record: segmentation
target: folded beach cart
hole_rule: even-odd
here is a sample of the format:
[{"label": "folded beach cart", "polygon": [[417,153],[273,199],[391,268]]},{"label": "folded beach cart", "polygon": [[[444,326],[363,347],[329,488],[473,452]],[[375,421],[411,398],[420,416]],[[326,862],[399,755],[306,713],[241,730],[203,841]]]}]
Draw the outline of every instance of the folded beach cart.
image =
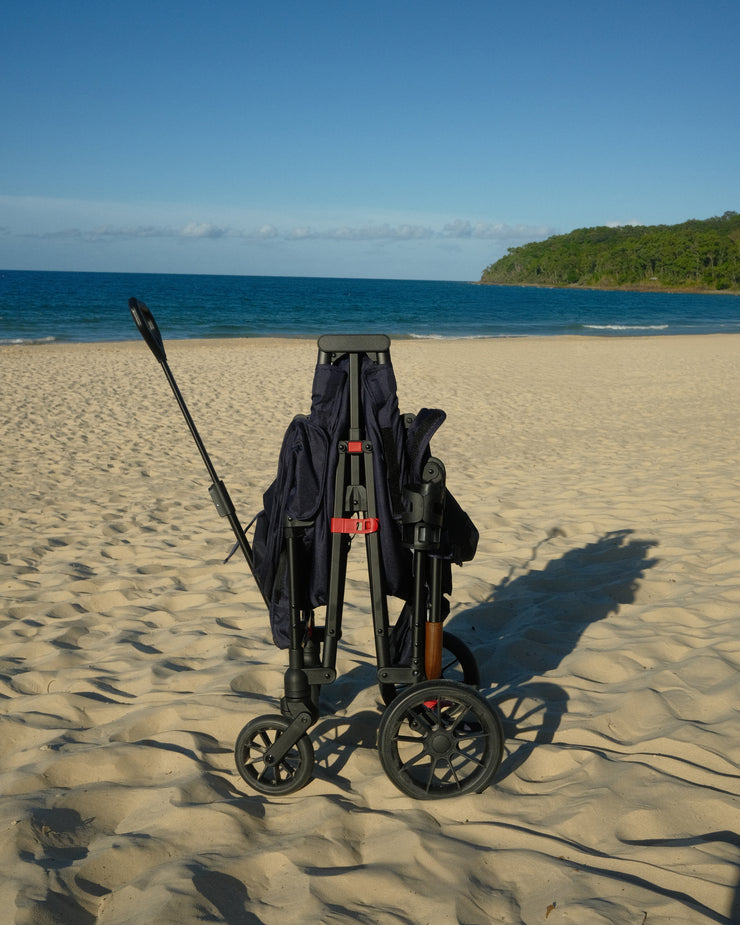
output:
[{"label": "folded beach cart", "polygon": [[[443,411],[423,408],[416,416],[399,413],[389,339],[383,335],[326,335],[319,338],[310,414],[295,416],[283,440],[275,479],[266,492],[249,542],[225,486],[216,474],[169,367],[160,332],[149,309],[133,297],[128,304],[138,328],[163,368],[211,477],[210,493],[220,514],[227,517],[267,606],[274,643],[289,653],[279,713],[257,717],[246,724],[236,740],[235,757],[238,772],[252,788],[266,795],[290,794],[308,784],[314,770],[314,750],[308,731],[319,719],[322,687],[337,680],[336,657],[341,634],[348,552],[353,539],[364,539],[379,691],[385,706],[378,728],[378,752],[387,777],[404,793],[418,799],[442,798],[483,790],[491,782],[502,758],[503,734],[498,712],[476,691],[479,681],[476,661],[464,642],[442,629],[452,588],[450,566],[473,558],[479,534],[447,488],[444,464],[429,451],[431,438],[444,419]],[[392,599],[401,613],[391,626],[388,598]]]}]

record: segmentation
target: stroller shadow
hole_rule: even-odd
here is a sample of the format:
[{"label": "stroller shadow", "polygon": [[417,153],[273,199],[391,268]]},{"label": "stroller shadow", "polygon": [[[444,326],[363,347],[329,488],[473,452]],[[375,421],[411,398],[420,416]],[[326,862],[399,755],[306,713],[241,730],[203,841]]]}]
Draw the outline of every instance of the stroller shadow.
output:
[{"label": "stroller shadow", "polygon": [[[634,538],[631,530],[612,531],[593,543],[569,551],[540,570],[532,568],[541,546],[562,532],[554,530],[535,545],[525,566],[512,566],[508,574],[479,605],[459,613],[445,623],[445,628],[461,638],[474,652],[483,682],[483,695],[498,709],[503,719],[507,751],[495,778],[502,780],[524,764],[537,746],[551,743],[568,708],[568,695],[563,688],[543,676],[557,667],[576,648],[585,629],[619,611],[620,606],[634,602],[641,577],[660,560],[649,555],[658,543]],[[358,750],[373,751],[377,748],[378,712],[366,709],[347,718],[339,713],[363,689],[376,685],[375,666],[369,662],[357,665],[321,693],[322,716],[312,733],[318,776],[328,776],[340,789],[351,790],[350,782],[342,773],[351,755]]]},{"label": "stroller shadow", "polygon": [[316,727],[312,737],[316,748],[315,755],[317,766],[321,768],[320,775],[331,779],[333,785],[347,792],[352,792],[351,781],[341,773],[352,755],[359,749],[374,753],[377,746],[378,715],[375,711],[364,710],[349,717],[329,716],[323,717]]},{"label": "stroller shadow", "polygon": [[[736,922],[740,921],[740,875],[739,877],[737,886],[733,897],[731,910],[730,913],[730,922]],[[740,866],[739,862],[738,866]]]},{"label": "stroller shadow", "polygon": [[459,624],[459,634],[474,650],[483,679],[494,679],[488,694],[503,716],[506,740],[518,742],[518,747],[507,754],[496,777],[501,780],[521,766],[538,745],[551,743],[568,706],[568,694],[558,685],[541,677],[559,666],[564,657],[576,649],[580,638],[589,626],[617,612],[621,606],[633,602],[641,577],[660,560],[649,556],[656,542],[634,538],[631,529],[611,532],[584,547],[572,549],[540,570],[531,568],[542,545],[562,532],[555,530],[537,544],[523,569],[514,566],[504,580],[492,588],[489,597],[477,606],[453,617],[448,628],[454,633]]}]

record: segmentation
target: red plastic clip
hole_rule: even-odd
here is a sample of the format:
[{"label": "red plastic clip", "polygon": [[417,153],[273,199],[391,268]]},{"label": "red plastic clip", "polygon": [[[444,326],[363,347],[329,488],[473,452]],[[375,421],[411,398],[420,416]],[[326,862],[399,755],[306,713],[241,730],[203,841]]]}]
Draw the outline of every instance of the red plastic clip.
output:
[{"label": "red plastic clip", "polygon": [[379,527],[379,522],[378,518],[331,518],[331,533],[361,534],[367,534],[376,532]]},{"label": "red plastic clip", "polygon": [[362,441],[348,441],[347,446],[347,452],[354,454],[358,454],[363,452],[363,445]]}]

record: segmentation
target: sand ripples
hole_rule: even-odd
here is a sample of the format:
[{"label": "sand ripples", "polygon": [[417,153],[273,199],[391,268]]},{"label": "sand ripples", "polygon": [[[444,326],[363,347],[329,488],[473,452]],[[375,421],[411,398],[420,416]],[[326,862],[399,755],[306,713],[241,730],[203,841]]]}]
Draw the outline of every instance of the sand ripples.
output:
[{"label": "sand ripples", "polygon": [[[239,559],[222,564],[232,539],[207,498],[206,477],[158,369],[141,344],[1,349],[0,429],[6,480],[0,512],[2,615],[0,619],[0,808],[4,903],[17,925],[213,921],[240,923],[366,922],[381,925],[565,922],[593,925],[730,922],[738,920],[740,753],[737,734],[740,652],[740,488],[735,473],[740,446],[733,419],[740,400],[735,338],[441,343],[398,342],[394,354],[404,410],[437,403],[449,413],[434,448],[447,464],[451,487],[482,529],[478,558],[459,572],[450,625],[476,652],[488,697],[503,713],[507,739],[502,771],[486,793],[427,805],[403,797],[382,774],[376,747],[380,702],[375,688],[361,566],[352,566],[338,684],[325,691],[324,714],[311,732],[317,755],[316,778],[304,792],[271,801],[247,790],[234,768],[232,744],[245,721],[277,709],[285,657],[272,646],[261,599]],[[245,520],[259,507],[287,421],[307,406],[314,347],[300,342],[248,344],[173,345],[169,353],[195,418]],[[285,363],[307,374],[288,381]],[[431,386],[420,374],[431,366],[438,372]],[[257,384],[271,401],[254,404]]]}]

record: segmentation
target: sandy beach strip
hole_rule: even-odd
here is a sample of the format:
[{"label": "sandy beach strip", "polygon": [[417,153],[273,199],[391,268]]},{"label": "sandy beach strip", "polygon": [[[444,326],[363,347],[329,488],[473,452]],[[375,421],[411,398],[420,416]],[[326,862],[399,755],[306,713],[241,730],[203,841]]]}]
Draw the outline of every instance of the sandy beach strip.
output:
[{"label": "sandy beach strip", "polygon": [[[432,445],[447,467],[448,484],[481,530],[478,557],[456,573],[449,628],[467,641],[479,660],[485,697],[498,706],[506,724],[506,755],[493,785],[482,794],[424,803],[404,797],[382,772],[375,743],[380,712],[361,552],[353,552],[337,683],[324,690],[322,717],[310,733],[317,755],[315,779],[297,794],[271,800],[249,790],[235,770],[232,746],[241,727],[254,716],[278,712],[286,654],[273,647],[263,603],[242,559],[223,562],[234,538],[208,498],[208,477],[163,375],[143,342],[0,348],[0,441],[3,476],[0,506],[0,802],[3,921],[19,925],[225,922],[273,925],[358,922],[376,925],[534,925],[671,925],[740,922],[740,618],[740,336],[573,338],[393,342],[392,349],[402,411],[441,406],[449,416]],[[287,423],[309,407],[316,343],[302,339],[169,342],[168,359],[206,445],[244,523],[260,509]]]}]

